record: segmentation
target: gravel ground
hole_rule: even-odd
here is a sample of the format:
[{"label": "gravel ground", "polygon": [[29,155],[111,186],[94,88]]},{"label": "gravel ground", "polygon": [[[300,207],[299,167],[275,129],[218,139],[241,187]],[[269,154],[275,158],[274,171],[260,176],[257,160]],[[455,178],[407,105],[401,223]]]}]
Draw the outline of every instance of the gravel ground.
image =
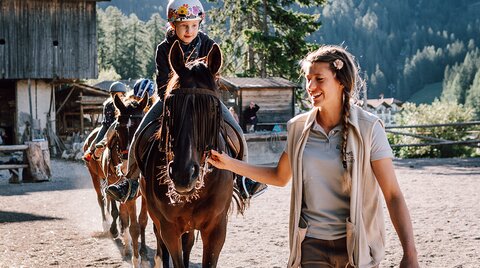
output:
[{"label": "gravel ground", "polygon": [[[58,160],[52,160],[53,176],[49,182],[37,183],[8,184],[8,171],[0,171],[0,267],[131,267],[130,256],[123,256],[123,246],[120,239],[114,239],[103,234],[100,213],[89,175],[83,163]],[[422,267],[479,267],[480,257],[480,194],[480,158],[465,159],[432,159],[396,160],[397,175],[411,213],[419,258]],[[264,194],[254,200],[244,216],[231,215],[229,221],[227,238],[219,260],[219,267],[285,267],[288,255],[288,239],[287,234],[290,186],[282,188],[272,187]],[[387,220],[387,253],[381,267],[397,267],[402,254],[401,248],[391,223]],[[148,266],[152,264],[156,244],[150,220],[147,228]],[[199,238],[192,251],[191,267],[201,267],[201,239]]]}]

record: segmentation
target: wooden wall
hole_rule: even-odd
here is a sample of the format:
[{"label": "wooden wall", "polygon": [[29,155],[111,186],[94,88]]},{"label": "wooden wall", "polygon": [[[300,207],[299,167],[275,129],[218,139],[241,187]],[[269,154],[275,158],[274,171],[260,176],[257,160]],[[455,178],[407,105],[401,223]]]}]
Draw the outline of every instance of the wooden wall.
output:
[{"label": "wooden wall", "polygon": [[98,74],[97,59],[96,24],[96,1],[72,1],[58,0],[54,1],[36,0],[0,0],[0,79],[51,78],[65,78],[69,79],[82,78],[96,78]]},{"label": "wooden wall", "polygon": [[241,117],[243,117],[243,112],[249,105],[251,100],[261,107],[257,113],[259,123],[285,123],[294,116],[293,88],[245,88],[240,90],[241,98]]}]

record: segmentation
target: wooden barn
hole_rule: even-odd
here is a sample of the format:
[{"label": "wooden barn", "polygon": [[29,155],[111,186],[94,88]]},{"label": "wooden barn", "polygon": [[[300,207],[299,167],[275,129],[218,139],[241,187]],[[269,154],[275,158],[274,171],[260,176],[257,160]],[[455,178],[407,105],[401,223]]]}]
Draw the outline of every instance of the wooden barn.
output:
[{"label": "wooden barn", "polygon": [[287,121],[294,116],[295,106],[295,89],[300,87],[299,85],[283,78],[278,77],[262,78],[228,77],[222,77],[219,82],[221,87],[225,90],[222,97],[224,102],[227,107],[233,107],[240,118],[240,124],[243,128],[243,112],[249,105],[252,100],[261,108],[257,111],[258,121],[257,129],[262,130],[271,130],[276,125],[284,127]]},{"label": "wooden barn", "polygon": [[[56,117],[55,89],[60,85],[73,83],[79,79],[89,79],[98,77],[96,31],[96,0],[1,0],[0,5],[0,100],[3,105],[0,106],[0,128],[4,129],[7,138],[5,144],[17,144],[22,143],[27,139],[38,139],[45,138],[45,133],[55,133]],[[31,137],[26,137],[25,132],[31,132]]]},{"label": "wooden barn", "polygon": [[[103,104],[106,99],[110,97],[109,91],[110,85],[116,81],[103,81],[94,85],[88,85],[80,83],[71,83],[63,87],[56,90],[57,114],[57,135],[64,140],[73,133],[77,133],[83,138],[87,136],[103,119]],[[131,80],[121,80],[128,88],[133,89],[135,81]]]}]

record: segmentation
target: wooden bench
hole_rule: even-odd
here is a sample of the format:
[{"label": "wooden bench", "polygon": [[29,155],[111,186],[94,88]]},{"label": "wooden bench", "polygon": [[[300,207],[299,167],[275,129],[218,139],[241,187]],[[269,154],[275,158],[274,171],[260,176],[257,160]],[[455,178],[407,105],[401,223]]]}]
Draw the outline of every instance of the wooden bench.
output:
[{"label": "wooden bench", "polygon": [[[18,164],[8,163],[4,164],[0,164],[0,170],[4,170],[7,169],[11,172],[11,176],[9,180],[10,183],[19,183],[20,181],[20,173],[21,169],[26,168],[30,165],[23,162],[23,163]],[[22,151],[24,154],[27,149],[28,149],[28,145],[0,145],[0,152],[11,152]],[[25,159],[25,157],[22,158]]]}]

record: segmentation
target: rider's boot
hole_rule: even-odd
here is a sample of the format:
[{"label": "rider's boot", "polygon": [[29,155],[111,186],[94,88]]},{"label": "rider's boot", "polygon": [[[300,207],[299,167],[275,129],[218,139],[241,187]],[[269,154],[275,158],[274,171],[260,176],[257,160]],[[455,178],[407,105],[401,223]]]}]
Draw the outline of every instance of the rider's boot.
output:
[{"label": "rider's boot", "polygon": [[84,153],[83,158],[83,159],[85,162],[89,162],[92,158],[92,153],[89,147]]},{"label": "rider's boot", "polygon": [[102,148],[106,147],[107,141],[106,137],[105,139],[104,137],[102,140],[98,142],[95,146],[97,148]]},{"label": "rider's boot", "polygon": [[242,176],[237,175],[236,178],[236,186],[240,189],[240,193],[243,199],[246,200],[257,197],[263,193],[268,189],[267,185],[250,179]]},{"label": "rider's boot", "polygon": [[139,184],[138,180],[134,180],[125,178],[124,180],[119,183],[110,185],[107,187],[106,192],[111,198],[122,203],[132,199],[137,196],[139,188]]},{"label": "rider's boot", "polygon": [[85,152],[83,156],[83,160],[86,162],[88,162],[92,160],[98,160],[99,158],[98,154],[101,154],[101,152],[97,152],[96,148],[95,147],[93,148],[88,148]]}]

